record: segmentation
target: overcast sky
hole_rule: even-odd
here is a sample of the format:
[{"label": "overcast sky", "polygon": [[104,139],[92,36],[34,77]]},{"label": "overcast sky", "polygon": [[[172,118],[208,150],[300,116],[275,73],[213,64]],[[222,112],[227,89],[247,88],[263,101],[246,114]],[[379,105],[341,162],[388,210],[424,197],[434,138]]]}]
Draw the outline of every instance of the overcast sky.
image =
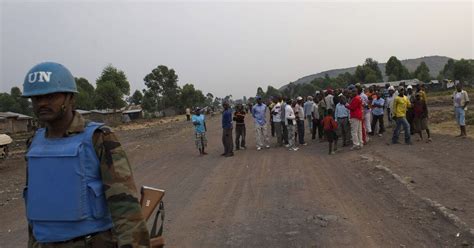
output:
[{"label": "overcast sky", "polygon": [[1,0],[1,31],[0,92],[9,91],[12,86],[21,86],[26,72],[34,65],[43,61],[55,61],[63,64],[70,69],[74,76],[87,78],[93,85],[103,68],[109,63],[125,72],[130,82],[132,90],[144,88],[143,77],[160,64],[176,69],[179,79],[179,86],[190,82],[205,93],[210,92],[217,96],[232,94],[235,98],[255,95],[258,85],[266,89],[269,84],[278,87],[304,76],[325,70],[355,66],[362,63],[368,56],[385,63],[391,55],[404,59],[433,55],[449,56],[456,59],[473,57],[473,2],[469,1],[457,3],[401,2],[379,3],[362,2],[330,3],[317,2],[307,3],[238,2],[228,3],[196,2],[192,3],[142,2],[107,2],[99,1],[77,2],[17,2]]}]

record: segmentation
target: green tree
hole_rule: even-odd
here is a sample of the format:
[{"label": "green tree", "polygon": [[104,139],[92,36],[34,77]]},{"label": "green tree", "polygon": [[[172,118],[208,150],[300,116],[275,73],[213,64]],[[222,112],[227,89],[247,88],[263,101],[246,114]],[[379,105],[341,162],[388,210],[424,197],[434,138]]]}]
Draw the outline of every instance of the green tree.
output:
[{"label": "green tree", "polygon": [[365,76],[365,78],[364,82],[367,83],[374,83],[378,82],[378,77],[376,72],[370,69]]},{"label": "green tree", "polygon": [[455,80],[459,80],[462,82],[470,82],[470,83],[474,82],[474,60],[468,60],[462,59],[460,60],[455,62],[454,66],[453,75]]},{"label": "green tree", "polygon": [[441,78],[444,79],[454,79],[454,72],[455,62],[453,59],[449,59],[445,65],[443,69],[440,73]]},{"label": "green tree", "polygon": [[125,106],[124,95],[129,95],[130,91],[130,85],[128,81],[124,72],[116,68],[111,65],[107,65],[103,70],[99,78],[97,79],[96,84],[97,86],[95,94],[96,99],[94,101],[97,108],[102,109],[108,108],[113,109],[117,109]]},{"label": "green tree", "polygon": [[338,77],[342,79],[341,80],[345,82],[346,85],[353,84],[357,83],[357,81],[354,76],[351,73],[347,72],[343,73],[345,74],[340,73]]},{"label": "green tree", "polygon": [[90,110],[95,108],[95,90],[93,86],[89,83],[87,79],[83,78],[75,78],[76,83],[78,91],[78,92],[75,97],[76,110],[77,109]]},{"label": "green tree", "polygon": [[258,87],[256,95],[261,97],[264,98],[265,98],[265,93],[261,87]]},{"label": "green tree", "polygon": [[315,85],[309,84],[303,84],[299,89],[298,95],[302,97],[309,96],[310,96],[314,95],[316,90],[314,86]]},{"label": "green tree", "polygon": [[214,97],[212,93],[207,93],[206,96],[206,104],[207,106],[211,106],[213,102]]},{"label": "green tree", "polygon": [[395,56],[391,56],[387,62],[385,68],[385,74],[389,77],[389,81],[395,81],[409,79],[411,75],[406,67],[402,65],[401,61],[396,58]]},{"label": "green tree", "polygon": [[147,111],[153,113],[161,109],[161,106],[159,104],[161,101],[160,97],[153,94],[153,92],[149,90],[143,90],[144,95],[142,101],[142,108]]},{"label": "green tree", "polygon": [[182,89],[180,97],[181,98],[180,103],[183,107],[194,107],[198,106],[202,107],[205,104],[206,98],[200,90],[196,90],[193,84],[185,84]]},{"label": "green tree", "polygon": [[7,111],[16,112],[13,110],[16,110],[17,106],[14,105],[16,104],[15,100],[10,94],[6,93],[0,93],[0,112],[9,112]]},{"label": "green tree", "polygon": [[133,94],[130,99],[130,103],[137,105],[140,105],[142,103],[143,95],[141,92],[142,91],[136,90]]},{"label": "green tree", "polygon": [[[371,58],[367,58],[363,66],[366,67],[370,68],[374,72],[375,80],[371,80],[369,80],[374,82],[379,81],[383,81],[383,77],[377,61]],[[372,79],[373,76],[371,74],[370,79]]]},{"label": "green tree", "polygon": [[429,73],[430,70],[429,69],[425,62],[421,62],[419,66],[416,69],[413,74],[417,79],[423,82],[427,82],[431,80],[431,77]]},{"label": "green tree", "polygon": [[130,93],[130,85],[124,72],[116,68],[109,64],[103,70],[100,76],[96,81],[97,88],[100,84],[107,82],[113,82],[123,95],[129,95]]},{"label": "green tree", "polygon": [[359,64],[356,68],[354,75],[354,76],[358,82],[360,82],[364,80],[365,78],[365,72],[364,68],[360,65]]},{"label": "green tree", "polygon": [[177,107],[176,99],[178,99],[180,93],[180,89],[177,84],[178,80],[178,76],[173,69],[169,69],[168,66],[160,65],[151,71],[152,72],[145,76],[144,80],[147,87],[147,91],[148,95],[145,96],[148,98],[155,98],[150,102],[156,103],[156,107],[153,109],[160,110],[173,106]]},{"label": "green tree", "polygon": [[32,109],[31,109],[29,100],[26,98],[21,97],[22,93],[20,89],[17,87],[12,87],[10,91],[10,94],[6,93],[1,93],[0,102],[0,111],[7,111],[28,115],[32,115]]},{"label": "green tree", "polygon": [[269,85],[267,88],[266,94],[265,92],[267,98],[274,97],[276,97],[281,96],[281,92],[277,89]]},{"label": "green tree", "polygon": [[111,81],[106,81],[99,84],[97,85],[96,92],[97,97],[95,101],[95,104],[98,109],[117,109],[121,108],[125,106],[125,102],[122,98],[123,96],[123,92]]},{"label": "green tree", "polygon": [[439,74],[437,78],[439,80],[448,79],[455,80],[459,80],[462,82],[474,82],[474,60],[470,60],[462,59],[458,61],[452,60],[454,59],[449,59],[445,65],[443,69]]}]

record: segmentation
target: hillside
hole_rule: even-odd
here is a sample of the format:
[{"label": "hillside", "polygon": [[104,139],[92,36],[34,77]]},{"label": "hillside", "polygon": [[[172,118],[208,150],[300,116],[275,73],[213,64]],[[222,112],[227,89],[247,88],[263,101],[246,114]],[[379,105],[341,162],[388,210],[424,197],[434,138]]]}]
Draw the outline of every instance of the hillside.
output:
[{"label": "hillside", "polygon": [[[450,58],[445,56],[428,56],[420,58],[413,59],[401,60],[401,62],[410,72],[415,71],[416,67],[418,67],[420,63],[424,61],[427,65],[430,70],[430,75],[434,77],[438,76],[439,72],[444,68],[444,66]],[[294,82],[296,84],[302,84],[311,82],[314,78],[323,77],[327,74],[331,77],[337,77],[339,74],[348,72],[352,74],[356,71],[356,67],[349,67],[351,68],[335,69],[324,71],[319,73],[306,76],[299,79]],[[381,71],[384,76],[384,80],[387,80],[387,77],[385,75],[385,63],[379,63],[379,67]],[[285,85],[279,89],[283,89],[287,86]]]}]

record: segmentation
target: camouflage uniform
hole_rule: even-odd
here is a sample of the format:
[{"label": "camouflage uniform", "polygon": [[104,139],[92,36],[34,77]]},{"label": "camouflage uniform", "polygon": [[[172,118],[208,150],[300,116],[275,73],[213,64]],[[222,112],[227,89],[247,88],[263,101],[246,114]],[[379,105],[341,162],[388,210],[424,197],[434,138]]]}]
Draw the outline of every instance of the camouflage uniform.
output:
[{"label": "camouflage uniform", "polygon": [[[118,140],[109,127],[103,126],[94,133],[93,138],[93,142],[95,150],[100,162],[100,168],[102,180],[104,186],[107,203],[110,211],[114,226],[111,230],[99,233],[90,238],[74,239],[68,242],[46,243],[38,243],[35,239],[29,227],[29,238],[28,247],[41,248],[74,248],[84,247],[99,248],[118,247],[122,248],[135,247],[149,247],[150,238],[137,196],[137,192],[133,178],[132,170],[125,153]],[[82,116],[78,113],[74,111],[74,117],[65,135],[70,136],[84,131],[86,122]],[[28,147],[32,143],[29,140]]]}]

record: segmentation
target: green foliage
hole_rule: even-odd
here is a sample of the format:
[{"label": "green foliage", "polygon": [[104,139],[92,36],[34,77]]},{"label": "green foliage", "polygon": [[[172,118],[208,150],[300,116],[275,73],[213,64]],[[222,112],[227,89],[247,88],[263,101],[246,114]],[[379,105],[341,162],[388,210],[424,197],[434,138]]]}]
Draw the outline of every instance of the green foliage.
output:
[{"label": "green foliage", "polygon": [[213,105],[213,101],[214,97],[212,93],[207,93],[206,95],[206,99],[205,103],[207,106],[211,106]]},{"label": "green foliage", "polygon": [[473,83],[474,81],[474,60],[468,60],[462,59],[458,61],[456,61],[454,68],[454,79],[459,80],[462,82],[468,82]]},{"label": "green foliage", "polygon": [[143,95],[139,90],[136,90],[130,98],[129,101],[131,104],[140,105],[142,103]]},{"label": "green foliage", "polygon": [[377,61],[371,58],[367,58],[363,66],[371,69],[374,75],[370,75],[371,80],[375,75],[375,80],[374,82],[378,81],[379,82],[383,81],[383,77]]},{"label": "green foliage", "polygon": [[430,70],[429,69],[425,62],[421,62],[419,66],[418,66],[413,74],[413,76],[417,78],[419,80],[423,82],[427,82],[431,80],[431,77],[429,73]]},{"label": "green foliage", "polygon": [[383,81],[382,73],[381,72],[378,66],[378,62],[374,60],[371,58],[367,58],[362,66],[357,66],[355,73],[355,77],[356,81],[364,83],[373,83]]},{"label": "green foliage", "polygon": [[355,76],[348,72],[343,73],[345,74],[340,74],[339,73],[338,78],[344,82],[347,82],[349,84],[353,84],[357,83],[357,78],[356,80]]},{"label": "green foliage", "polygon": [[212,105],[215,107],[219,106],[221,104],[222,100],[221,98],[217,97],[215,97],[215,98]]},{"label": "green foliage", "polygon": [[297,95],[302,97],[315,95],[316,89],[314,85],[312,84],[303,84],[297,91]]},{"label": "green foliage", "polygon": [[452,59],[450,59],[446,64],[443,69],[440,73],[438,77],[439,80],[447,79],[456,80],[460,80],[461,82],[465,82],[474,83],[474,60],[469,60],[463,59],[456,61]]},{"label": "green foliage", "polygon": [[6,93],[0,93],[0,111],[3,112],[13,112],[28,115],[32,115],[32,109],[31,109],[29,100],[27,98],[23,98],[21,97],[22,93],[20,89],[17,87],[12,87],[10,91],[10,94]]},{"label": "green foliage", "polygon": [[97,97],[95,101],[95,104],[98,109],[117,109],[121,108],[125,106],[125,101],[122,99],[123,95],[123,91],[120,90],[114,82],[110,81],[106,81],[97,85],[96,93]]},{"label": "green foliage", "polygon": [[[130,85],[128,81],[124,72],[116,68],[111,65],[107,65],[103,70],[100,77],[97,79],[96,84],[97,86],[95,94],[95,106],[99,109],[103,109],[107,108],[112,109],[117,109],[125,106],[124,95],[129,95],[130,91]],[[87,85],[85,88],[89,88]]]},{"label": "green foliage", "polygon": [[30,107],[30,103],[28,99],[26,98],[21,97],[22,93],[20,89],[17,87],[12,87],[10,93],[11,96],[15,101],[14,109],[17,110],[12,112],[22,113],[21,114],[31,115],[32,114],[32,110]]},{"label": "green foliage", "polygon": [[395,56],[391,56],[387,62],[385,68],[385,74],[389,77],[389,81],[396,81],[401,80],[410,79],[411,75],[406,67],[402,65],[401,61],[396,58]]},{"label": "green foliage", "polygon": [[142,107],[146,111],[151,113],[163,110],[167,108],[172,107],[179,111],[183,111],[185,108],[212,106],[216,106],[220,104],[220,98],[214,98],[213,94],[207,93],[205,96],[202,91],[195,88],[193,84],[185,84],[181,89],[177,84],[178,80],[178,76],[174,70],[164,65],[159,65],[143,78],[147,89],[143,90],[143,97],[141,101]]},{"label": "green foliage", "polygon": [[[156,110],[161,110],[169,107],[176,106],[176,101],[178,98],[180,93],[180,89],[177,84],[178,80],[178,76],[173,69],[169,69],[168,67],[163,65],[159,65],[158,67],[152,70],[152,72],[145,76],[144,80],[147,87],[146,94],[145,94],[147,98],[154,98],[146,100],[150,103],[156,103],[155,107],[152,108]],[[145,109],[149,111],[152,109]]]},{"label": "green foliage", "polygon": [[454,72],[455,62],[453,59],[449,59],[445,65],[443,69],[440,73],[440,76],[441,80],[444,79],[454,79]]},{"label": "green foliage", "polygon": [[95,91],[93,86],[89,83],[87,79],[83,78],[75,78],[76,84],[78,89],[78,93],[75,96],[75,104],[76,109],[90,110],[95,108]]},{"label": "green foliage", "polygon": [[259,97],[265,98],[265,93],[261,87],[258,87],[257,91],[256,96],[261,96]]},{"label": "green foliage", "polygon": [[129,95],[130,93],[130,85],[124,72],[116,68],[109,64],[109,65],[104,68],[102,72],[100,77],[96,80],[97,88],[100,84],[108,82],[113,82],[123,95]]},{"label": "green foliage", "polygon": [[267,88],[267,90],[265,94],[267,98],[274,97],[276,97],[281,96],[281,92],[277,89],[269,85]]},{"label": "green foliage", "polygon": [[17,110],[17,106],[15,106],[15,100],[10,94],[6,93],[0,93],[0,111],[3,112],[9,112],[7,111],[15,112],[17,112],[13,110]]},{"label": "green foliage", "polygon": [[204,106],[206,102],[206,98],[202,92],[201,90],[196,90],[193,84],[185,84],[182,89],[181,91],[180,100],[179,104],[183,107],[181,108],[186,108],[191,107],[189,108],[200,106],[198,107],[202,107]]},{"label": "green foliage", "polygon": [[157,111],[162,108],[161,107],[159,103],[161,102],[161,98],[158,96],[154,95],[152,91],[148,90],[143,90],[144,95],[142,101],[142,108],[148,112],[152,113]]}]

